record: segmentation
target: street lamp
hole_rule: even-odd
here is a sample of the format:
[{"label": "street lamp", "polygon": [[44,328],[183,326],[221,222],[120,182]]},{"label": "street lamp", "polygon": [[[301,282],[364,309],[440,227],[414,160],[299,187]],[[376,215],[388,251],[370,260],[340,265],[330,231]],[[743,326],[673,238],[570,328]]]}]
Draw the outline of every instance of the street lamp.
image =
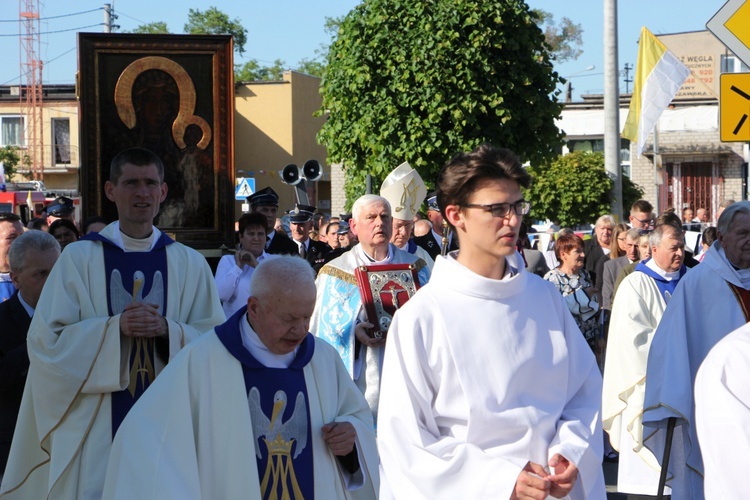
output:
[{"label": "street lamp", "polygon": [[591,71],[595,69],[595,65],[591,65],[583,70],[574,73],[568,76],[562,77],[566,80],[566,89],[565,93],[566,97],[565,102],[572,102],[572,92],[573,88],[570,79],[581,74]]}]

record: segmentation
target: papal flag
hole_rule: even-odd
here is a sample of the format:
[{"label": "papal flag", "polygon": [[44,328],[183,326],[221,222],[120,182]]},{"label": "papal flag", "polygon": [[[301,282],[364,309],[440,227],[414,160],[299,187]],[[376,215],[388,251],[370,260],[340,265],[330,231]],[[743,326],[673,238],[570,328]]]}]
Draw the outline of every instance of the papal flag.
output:
[{"label": "papal flag", "polygon": [[27,198],[26,200],[28,209],[31,216],[33,216],[34,212],[34,207],[32,195],[30,190],[28,190],[27,194]]},{"label": "papal flag", "polygon": [[691,72],[674,54],[644,26],[640,34],[639,51],[635,75],[635,83],[628,114],[621,136],[637,143],[637,154],[640,156],[647,138],[656,124],[659,117],[671,102],[678,91]]}]

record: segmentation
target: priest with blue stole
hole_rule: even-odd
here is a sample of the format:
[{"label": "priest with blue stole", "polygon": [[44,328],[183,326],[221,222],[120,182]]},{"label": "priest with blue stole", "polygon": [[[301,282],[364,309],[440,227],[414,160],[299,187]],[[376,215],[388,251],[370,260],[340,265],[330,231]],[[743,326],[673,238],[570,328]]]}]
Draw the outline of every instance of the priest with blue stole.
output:
[{"label": "priest with blue stole", "polygon": [[313,271],[307,262],[293,255],[263,261],[252,275],[247,306],[182,351],[126,417],[113,443],[103,498],[128,500],[136,498],[189,499],[283,498],[292,499],[375,498],[379,487],[378,458],[370,410],[332,346],[307,332],[316,297]]},{"label": "priest with blue stole", "polygon": [[195,337],[225,320],[209,265],[199,253],[176,242],[152,225],[167,194],[162,161],[150,151],[134,147],[118,154],[110,164],[110,179],[104,184],[104,193],[117,207],[119,219],[88,239],[69,245],[50,273],[37,305],[28,333],[29,371],[8,462],[0,491],[2,498],[51,498],[100,499],[111,445],[120,422],[172,357]]}]

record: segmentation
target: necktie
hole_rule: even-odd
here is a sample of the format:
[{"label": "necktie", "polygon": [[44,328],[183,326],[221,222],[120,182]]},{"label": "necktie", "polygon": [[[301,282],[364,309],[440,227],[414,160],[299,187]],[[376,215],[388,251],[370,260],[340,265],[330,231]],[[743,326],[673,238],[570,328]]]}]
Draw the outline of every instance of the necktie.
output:
[{"label": "necktie", "polygon": [[305,245],[303,242],[299,247],[299,255],[304,259],[306,255],[305,246]]}]

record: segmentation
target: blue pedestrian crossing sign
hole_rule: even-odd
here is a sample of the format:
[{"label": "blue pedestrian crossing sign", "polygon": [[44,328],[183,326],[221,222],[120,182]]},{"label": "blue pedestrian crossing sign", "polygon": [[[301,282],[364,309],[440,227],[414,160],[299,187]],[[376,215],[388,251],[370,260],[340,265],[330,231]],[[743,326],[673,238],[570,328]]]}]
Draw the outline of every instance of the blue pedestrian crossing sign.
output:
[{"label": "blue pedestrian crossing sign", "polygon": [[251,195],[255,192],[255,178],[237,178],[237,186],[235,192],[235,199],[241,201],[245,201],[246,198]]}]

